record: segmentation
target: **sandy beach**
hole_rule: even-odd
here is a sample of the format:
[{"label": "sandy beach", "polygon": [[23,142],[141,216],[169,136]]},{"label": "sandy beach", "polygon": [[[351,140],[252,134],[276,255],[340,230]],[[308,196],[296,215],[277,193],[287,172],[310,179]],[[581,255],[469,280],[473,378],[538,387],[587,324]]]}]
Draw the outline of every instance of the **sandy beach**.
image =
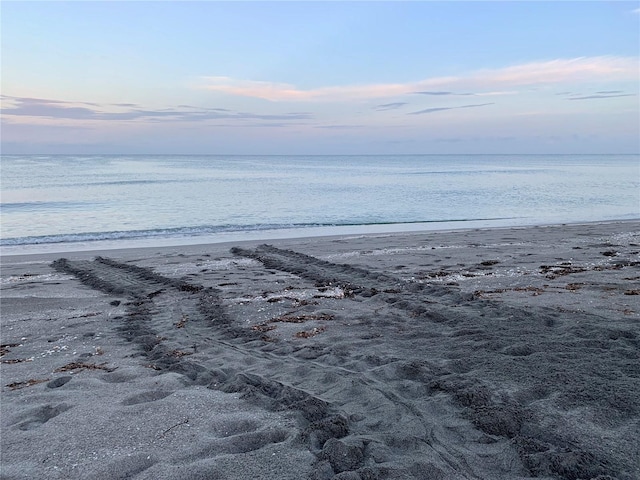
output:
[{"label": "sandy beach", "polygon": [[593,224],[316,238],[222,244],[3,257],[1,265],[1,479],[394,479],[639,479],[640,470],[640,221]]}]

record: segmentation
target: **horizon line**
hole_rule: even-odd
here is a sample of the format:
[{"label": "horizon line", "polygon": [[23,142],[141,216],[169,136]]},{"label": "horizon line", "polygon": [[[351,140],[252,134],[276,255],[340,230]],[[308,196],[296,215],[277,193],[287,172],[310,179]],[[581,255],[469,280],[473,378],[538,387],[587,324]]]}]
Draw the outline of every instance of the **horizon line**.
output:
[{"label": "horizon line", "polygon": [[595,153],[572,152],[572,153],[551,152],[537,153],[514,152],[508,153],[496,153],[492,152],[484,153],[471,153],[467,152],[455,153],[325,153],[321,154],[315,153],[268,153],[264,154],[252,153],[129,153],[125,152],[111,153],[98,152],[88,153],[49,153],[45,152],[29,153],[8,153],[0,152],[0,156],[31,156],[35,155],[60,156],[115,156],[119,155],[138,156],[237,156],[261,156],[265,157],[274,156],[288,156],[292,157],[299,156],[314,156],[318,157],[335,156],[425,156],[434,155],[432,156],[486,155],[500,155],[504,156],[517,155],[587,155],[595,156],[600,155],[640,155],[640,151],[636,152],[617,152]]}]

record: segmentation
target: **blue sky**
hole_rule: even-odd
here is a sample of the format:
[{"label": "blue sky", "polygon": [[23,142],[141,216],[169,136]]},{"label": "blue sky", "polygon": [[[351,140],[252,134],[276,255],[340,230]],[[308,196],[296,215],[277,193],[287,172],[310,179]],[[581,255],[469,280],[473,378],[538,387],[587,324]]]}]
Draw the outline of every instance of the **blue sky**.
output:
[{"label": "blue sky", "polygon": [[636,153],[640,151],[640,2],[589,1],[433,2],[319,2],[99,1],[48,2],[2,1],[2,152],[10,153],[396,154],[411,153]]}]

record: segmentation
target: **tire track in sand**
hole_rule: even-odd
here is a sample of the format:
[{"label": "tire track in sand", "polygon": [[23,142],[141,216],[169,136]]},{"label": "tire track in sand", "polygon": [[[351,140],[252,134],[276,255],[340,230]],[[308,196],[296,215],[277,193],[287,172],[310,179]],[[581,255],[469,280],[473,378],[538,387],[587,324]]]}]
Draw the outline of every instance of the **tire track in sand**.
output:
[{"label": "tire track in sand", "polygon": [[[55,268],[73,274],[88,286],[109,293],[128,297],[127,312],[119,328],[124,337],[140,345],[146,360],[155,370],[180,372],[192,382],[229,392],[240,392],[243,397],[269,409],[298,412],[301,437],[317,458],[312,478],[331,478],[336,474],[348,478],[527,478],[549,472],[557,478],[575,478],[564,462],[555,471],[527,470],[519,460],[511,443],[522,444],[517,426],[522,420],[523,410],[517,405],[498,403],[476,382],[467,381],[448,369],[401,352],[387,360],[376,360],[374,356],[363,362],[355,356],[335,355],[332,347],[317,339],[314,355],[263,342],[257,334],[227,315],[219,290],[155,274],[152,270],[99,257],[91,262],[71,262],[61,259],[54,264]],[[424,319],[445,334],[451,334],[453,319],[462,319],[457,303],[470,300],[451,289],[408,284],[396,278],[357,267],[333,264],[298,253],[263,246],[253,251],[234,249],[232,253],[258,259],[265,267],[289,272],[316,283],[341,285],[355,299],[364,298]],[[484,432],[469,427],[449,401],[449,394],[472,413],[483,413],[484,424],[475,422]],[[593,471],[598,462],[582,455],[574,464],[583,471]],[[526,460],[533,450],[518,448],[522,459]],[[181,328],[174,327],[181,319],[186,320]]]},{"label": "tire track in sand", "polygon": [[[640,408],[632,378],[617,386],[613,395],[607,379],[615,369],[629,370],[628,359],[640,345],[633,332],[625,330],[615,331],[603,324],[601,317],[585,314],[577,321],[586,325],[579,329],[562,323],[562,313],[548,308],[522,308],[476,298],[448,286],[410,283],[389,275],[346,264],[336,264],[293,251],[262,245],[254,249],[232,248],[232,254],[255,259],[268,268],[289,272],[320,285],[338,285],[364,302],[378,302],[405,312],[407,335],[397,343],[394,353],[405,361],[397,364],[396,375],[425,386],[424,395],[433,396],[439,391],[449,395],[479,430],[490,436],[486,441],[493,442],[498,438],[508,439],[515,448],[528,475],[567,479],[590,478],[607,475],[628,479],[634,478],[639,466],[629,450],[616,456],[609,455],[615,440],[605,447],[597,430],[590,432],[581,425],[568,424],[554,397],[562,398],[567,410],[581,406],[580,398],[575,394],[599,383],[589,399],[603,424],[608,424],[614,412],[629,435],[633,436],[633,419]],[[615,350],[621,344],[602,341],[584,342],[583,328],[589,328],[595,338],[627,338],[625,349]],[[429,412],[429,400],[412,398],[410,402],[420,411]],[[387,374],[387,382],[393,384],[400,398],[406,389]],[[433,360],[450,358],[438,373],[433,366]],[[611,355],[603,356],[601,348],[611,349]],[[429,356],[429,344],[437,354]],[[595,357],[589,358],[587,349],[592,349]]]},{"label": "tire track in sand", "polygon": [[[379,379],[372,379],[367,374],[337,365],[327,365],[320,360],[302,359],[264,343],[256,332],[235,326],[225,313],[218,291],[156,274],[152,270],[99,257],[92,261],[69,261],[61,258],[52,265],[58,270],[75,275],[85,285],[104,292],[128,297],[125,316],[118,329],[126,339],[139,345],[146,362],[156,370],[181,373],[192,382],[229,392],[236,392],[266,408],[278,411],[291,410],[300,414],[300,437],[318,458],[313,475],[318,478],[354,471],[362,478],[421,478],[423,471],[449,478],[483,478],[466,458],[475,455],[463,449],[445,447],[446,428],[440,433],[427,421],[419,408],[388,389]],[[176,319],[188,317],[183,328],[175,328]],[[371,426],[355,428],[361,433],[352,434],[353,424],[366,424]],[[368,404],[358,406],[358,396]],[[371,405],[377,411],[370,417]],[[338,388],[338,393],[325,394]],[[181,356],[176,352],[190,352]],[[332,402],[322,398],[331,396]],[[447,408],[439,406],[443,414]]]}]

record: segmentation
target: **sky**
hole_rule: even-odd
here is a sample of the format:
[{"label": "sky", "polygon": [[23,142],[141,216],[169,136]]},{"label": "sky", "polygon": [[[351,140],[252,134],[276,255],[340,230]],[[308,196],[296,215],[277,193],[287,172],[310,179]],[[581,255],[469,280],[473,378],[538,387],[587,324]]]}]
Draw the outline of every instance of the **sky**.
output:
[{"label": "sky", "polygon": [[639,153],[640,147],[640,1],[355,1],[220,2],[216,1],[3,1],[1,5],[1,153],[132,154],[380,154]]}]

